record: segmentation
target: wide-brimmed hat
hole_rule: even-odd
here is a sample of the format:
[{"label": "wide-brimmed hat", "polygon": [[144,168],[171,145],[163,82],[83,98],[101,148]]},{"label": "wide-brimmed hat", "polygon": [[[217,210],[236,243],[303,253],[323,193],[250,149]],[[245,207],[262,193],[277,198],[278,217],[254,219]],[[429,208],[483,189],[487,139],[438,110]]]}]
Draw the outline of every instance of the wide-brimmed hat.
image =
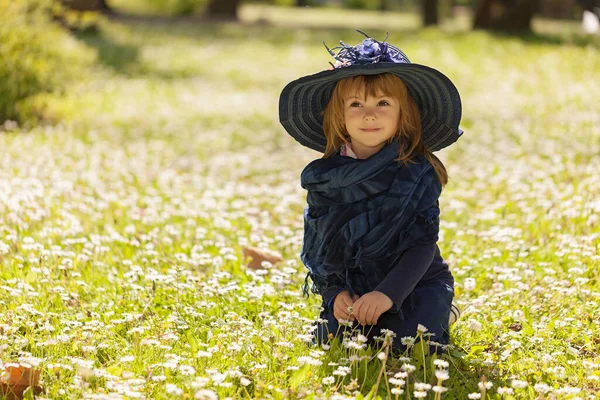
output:
[{"label": "wide-brimmed hat", "polygon": [[[459,128],[462,110],[460,97],[457,89],[448,77],[437,70],[427,66],[411,63],[406,55],[396,47],[384,41],[379,42],[358,29],[357,31],[367,37],[359,45],[349,46],[340,40],[341,46],[330,49],[323,43],[329,52],[337,61],[335,65],[330,62],[331,68],[312,75],[305,76],[288,83],[282,91],[279,101],[279,119],[286,131],[299,143],[314,150],[324,153],[326,146],[326,138],[323,131],[323,111],[328,103],[332,92],[337,82],[342,79],[358,75],[373,75],[389,72],[401,78],[420,111],[424,145],[432,151],[436,151],[446,147],[458,140],[464,131]],[[332,50],[341,48],[336,55]]]}]

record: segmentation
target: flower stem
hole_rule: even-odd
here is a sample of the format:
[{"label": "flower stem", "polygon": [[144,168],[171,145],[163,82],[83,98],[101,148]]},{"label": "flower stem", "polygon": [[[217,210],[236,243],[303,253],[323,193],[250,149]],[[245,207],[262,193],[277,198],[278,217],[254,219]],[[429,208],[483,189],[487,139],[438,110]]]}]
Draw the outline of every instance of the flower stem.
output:
[{"label": "flower stem", "polygon": [[[434,400],[441,400],[441,392],[436,392]],[[438,379],[437,385],[440,386],[442,386],[441,379]]]},{"label": "flower stem", "polygon": [[389,351],[389,343],[386,343],[385,356],[386,356],[384,360],[382,360],[382,366],[379,373],[375,386],[374,395],[376,397],[378,390],[381,378],[382,375],[386,368],[387,358]]},{"label": "flower stem", "polygon": [[427,381],[427,367],[425,363],[425,359],[424,340],[423,333],[419,332],[420,339],[422,352],[423,356],[423,362],[424,380],[425,384]]}]

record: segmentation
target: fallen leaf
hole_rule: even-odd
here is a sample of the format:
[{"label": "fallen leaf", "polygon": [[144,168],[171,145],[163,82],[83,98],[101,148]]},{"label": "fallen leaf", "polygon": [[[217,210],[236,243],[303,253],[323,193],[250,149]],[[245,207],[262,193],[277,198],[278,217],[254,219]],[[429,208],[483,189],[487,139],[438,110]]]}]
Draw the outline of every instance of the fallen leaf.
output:
[{"label": "fallen leaf", "polygon": [[262,261],[267,261],[274,265],[275,264],[280,261],[282,261],[282,256],[278,253],[274,251],[267,249],[262,249],[250,247],[243,247],[243,253],[244,257],[250,257],[252,258],[251,262],[246,266],[253,269],[266,269],[261,265]]},{"label": "fallen leaf", "polygon": [[517,322],[513,322],[508,328],[514,331],[518,331],[517,332],[521,330],[522,328],[522,327],[521,323]]},{"label": "fallen leaf", "polygon": [[31,386],[35,394],[38,394],[42,392],[42,388],[39,384],[40,371],[35,370],[29,366],[17,363],[8,363],[5,365],[5,369],[0,379],[0,394],[10,400],[19,400],[23,399],[23,392]]}]

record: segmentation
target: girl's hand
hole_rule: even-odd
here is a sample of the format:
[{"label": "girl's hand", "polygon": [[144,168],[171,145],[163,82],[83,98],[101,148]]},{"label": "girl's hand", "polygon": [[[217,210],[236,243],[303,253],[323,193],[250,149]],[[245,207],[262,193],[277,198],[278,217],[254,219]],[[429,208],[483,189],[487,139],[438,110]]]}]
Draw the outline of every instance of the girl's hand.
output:
[{"label": "girl's hand", "polygon": [[348,311],[348,307],[353,307],[354,302],[360,298],[356,293],[351,299],[348,291],[342,291],[335,297],[334,304],[334,317],[338,320],[343,319],[351,321],[355,321],[355,316]]},{"label": "girl's hand", "polygon": [[381,292],[377,291],[372,291],[364,295],[354,303],[353,310],[354,310],[354,314],[361,325],[375,325],[377,322],[381,314],[393,307],[393,301],[388,296]]}]

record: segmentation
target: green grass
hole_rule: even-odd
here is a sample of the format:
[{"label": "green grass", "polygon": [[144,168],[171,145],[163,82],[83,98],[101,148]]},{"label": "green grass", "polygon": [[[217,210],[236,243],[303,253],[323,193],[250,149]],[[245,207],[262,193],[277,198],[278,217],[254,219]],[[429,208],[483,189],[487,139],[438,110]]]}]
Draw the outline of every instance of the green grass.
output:
[{"label": "green grass", "polygon": [[[289,80],[328,68],[330,58],[320,41],[356,43],[362,37],[348,27],[288,29],[276,26],[181,22],[158,24],[102,21],[100,34],[81,34],[79,40],[98,53],[98,66],[62,98],[51,98],[41,113],[54,124],[0,135],[0,361],[32,363],[41,369],[46,398],[108,398],[108,394],[152,398],[194,397],[200,390],[212,390],[222,398],[271,398],[332,397],[335,390],[349,397],[369,394],[382,367],[376,349],[312,348],[305,342],[311,324],[319,314],[320,298],[299,296],[306,269],[299,260],[305,192],[298,183],[301,169],[320,155],[295,143],[278,123],[277,104],[280,91]],[[441,229],[439,246],[456,279],[456,301],[464,315],[452,327],[453,351],[443,357],[449,364],[443,399],[467,398],[484,378],[494,385],[486,393],[487,399],[592,398],[600,394],[599,203],[600,138],[598,104],[600,61],[598,41],[565,30],[521,38],[455,29],[391,30],[389,40],[407,53],[412,61],[440,69],[456,83],[463,101],[462,139],[438,153],[451,177],[440,199]],[[407,378],[408,389],[400,398],[412,398],[415,382],[435,384],[430,357],[423,363],[418,349],[406,359],[390,358],[378,392],[383,397],[395,386],[387,380],[406,362],[417,367]],[[246,270],[241,248],[246,245],[264,246],[282,253],[284,261],[264,274]],[[386,27],[366,31],[376,38],[384,38]],[[500,386],[514,389],[513,395],[497,394]]]}]

